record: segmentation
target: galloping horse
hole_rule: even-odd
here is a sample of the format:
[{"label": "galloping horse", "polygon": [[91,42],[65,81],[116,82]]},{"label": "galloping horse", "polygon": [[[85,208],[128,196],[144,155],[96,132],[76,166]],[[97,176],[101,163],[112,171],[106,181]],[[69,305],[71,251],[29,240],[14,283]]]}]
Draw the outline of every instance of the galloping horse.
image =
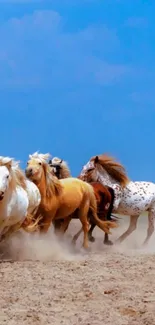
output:
[{"label": "galloping horse", "polygon": [[29,160],[27,163],[27,167],[25,171],[27,177],[33,181],[37,186],[41,194],[41,201],[39,209],[37,215],[41,214],[43,217],[42,224],[40,224],[40,230],[43,232],[47,232],[52,222],[56,219],[67,218],[71,216],[78,208],[78,216],[82,224],[84,234],[83,247],[86,248],[88,247],[88,220],[87,216],[89,211],[90,210],[98,226],[104,231],[108,233],[110,228],[114,228],[118,226],[114,222],[106,221],[102,221],[98,218],[97,213],[97,207],[96,200],[93,189],[91,185],[79,179],[75,178],[67,178],[62,180],[58,180],[57,177],[53,176],[51,172],[50,167],[47,161],[50,155],[48,154],[40,154],[37,152],[32,155],[29,155]]},{"label": "galloping horse", "polygon": [[148,210],[148,226],[147,235],[144,244],[148,243],[149,240],[154,231],[155,211],[155,184],[151,182],[143,182],[145,181],[136,182],[130,181],[123,166],[117,162],[111,157],[105,154],[102,155],[94,156],[88,162],[83,168],[80,175],[81,179],[87,179],[87,175],[91,173],[91,177],[93,181],[97,181],[104,185],[107,185],[113,188],[115,192],[115,198],[113,212],[120,214],[126,215],[130,215],[130,224],[127,230],[119,237],[117,241],[121,242],[135,230],[137,225],[138,218],[141,213]]},{"label": "galloping horse", "polygon": [[0,156],[0,161],[0,241],[4,240],[13,233],[22,228],[27,232],[31,232],[35,231],[39,220],[38,219],[32,224],[32,217],[29,212],[29,201],[28,196],[26,190],[26,184],[24,175],[22,175],[22,171],[18,170],[17,172],[17,165],[14,169],[15,164],[16,164],[12,158]]},{"label": "galloping horse", "polygon": [[[100,219],[103,220],[107,220],[112,221],[111,214],[113,209],[114,195],[114,191],[112,188],[103,186],[103,185],[98,182],[92,182],[92,180],[91,179],[87,179],[88,183],[91,183],[92,188],[93,187],[97,202],[97,206],[98,210],[97,212]],[[57,157],[52,158],[54,159],[49,160],[49,164],[51,168],[51,170],[58,179],[63,179],[69,177],[71,177],[71,175],[67,162]],[[88,237],[91,242],[95,242],[95,238],[91,235],[96,225],[93,218],[92,219],[91,214],[89,217],[91,226],[88,233]],[[63,220],[55,220],[54,225],[56,230],[60,230]],[[108,245],[112,245],[113,243],[109,240],[108,235],[109,234],[105,233],[104,243]],[[69,225],[70,220],[68,220],[68,226],[67,223],[63,231],[66,231]],[[73,218],[78,218],[77,215],[74,215]]]}]

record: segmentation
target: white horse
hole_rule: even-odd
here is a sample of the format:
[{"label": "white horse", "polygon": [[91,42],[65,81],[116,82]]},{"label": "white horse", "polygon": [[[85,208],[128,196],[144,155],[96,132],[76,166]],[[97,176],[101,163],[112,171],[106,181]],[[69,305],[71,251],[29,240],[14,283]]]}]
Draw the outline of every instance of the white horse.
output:
[{"label": "white horse", "polygon": [[80,177],[84,180],[97,181],[104,185],[107,185],[113,188],[115,192],[116,199],[115,199],[113,212],[120,214],[126,215],[130,215],[130,223],[128,229],[119,237],[117,241],[121,242],[135,230],[137,225],[138,218],[141,213],[148,210],[148,225],[147,236],[144,242],[145,245],[149,240],[154,231],[155,211],[155,184],[151,182],[134,182],[130,181],[126,174],[124,167],[112,158],[106,155],[99,155],[91,158],[88,162],[83,168],[81,172]]},{"label": "white horse", "polygon": [[0,156],[0,161],[0,241],[6,238],[14,232],[18,230],[22,227],[25,231],[31,232],[35,231],[38,220],[32,224],[28,225],[24,223],[25,220],[29,221],[29,211],[28,213],[29,205],[29,200],[24,179],[21,174],[17,174],[17,169],[13,168],[14,163],[12,158]]},{"label": "white horse", "polygon": [[24,179],[26,187],[25,189],[28,195],[29,203],[28,209],[28,213],[34,216],[36,213],[40,204],[41,200],[41,196],[40,192],[38,188],[33,182],[26,178],[25,174],[21,170],[19,166],[19,162],[15,161],[13,161],[12,166],[13,169],[19,179]]}]

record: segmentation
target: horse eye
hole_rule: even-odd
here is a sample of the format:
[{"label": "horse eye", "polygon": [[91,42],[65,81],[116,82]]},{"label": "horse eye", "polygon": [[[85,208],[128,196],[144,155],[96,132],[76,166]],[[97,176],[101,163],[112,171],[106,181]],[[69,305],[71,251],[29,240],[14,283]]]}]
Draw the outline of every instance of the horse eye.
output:
[{"label": "horse eye", "polygon": [[8,180],[9,176],[9,175],[7,175],[6,177]]},{"label": "horse eye", "polygon": [[42,165],[41,161],[40,163],[39,161],[39,165]]}]

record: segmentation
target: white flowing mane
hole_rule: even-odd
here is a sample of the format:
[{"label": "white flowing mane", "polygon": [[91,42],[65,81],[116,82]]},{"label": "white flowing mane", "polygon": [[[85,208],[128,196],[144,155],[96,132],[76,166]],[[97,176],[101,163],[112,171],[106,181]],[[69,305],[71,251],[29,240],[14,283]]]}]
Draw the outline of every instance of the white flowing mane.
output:
[{"label": "white flowing mane", "polygon": [[53,157],[52,159],[52,163],[61,164],[63,160],[57,157]]},{"label": "white flowing mane", "polygon": [[20,161],[18,161],[12,160],[12,166],[13,170],[18,170],[16,169],[20,168],[19,163],[20,165]]},{"label": "white flowing mane", "polygon": [[0,166],[4,166],[8,164],[10,164],[10,166],[11,166],[14,159],[10,157],[8,157],[0,156]]},{"label": "white flowing mane", "polygon": [[32,159],[38,160],[38,161],[42,163],[46,163],[47,162],[47,158],[48,159],[52,156],[48,153],[44,154],[40,153],[37,152],[39,151],[37,151],[34,153],[29,155],[29,158]]}]

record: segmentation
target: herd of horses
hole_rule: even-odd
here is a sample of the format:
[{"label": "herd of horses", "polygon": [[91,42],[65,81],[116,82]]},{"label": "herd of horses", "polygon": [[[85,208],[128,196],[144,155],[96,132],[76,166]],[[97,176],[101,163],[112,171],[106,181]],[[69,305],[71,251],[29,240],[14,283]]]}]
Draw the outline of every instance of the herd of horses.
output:
[{"label": "herd of horses", "polygon": [[105,233],[104,239],[104,243],[108,245],[114,244],[109,239],[110,229],[118,227],[118,217],[113,215],[113,213],[125,215],[130,215],[130,224],[127,230],[119,237],[117,241],[121,242],[136,229],[137,221],[140,214],[144,211],[148,211],[148,226],[147,235],[144,244],[148,242],[154,231],[155,207],[155,184],[150,182],[134,182],[130,181],[124,167],[106,154],[92,157],[83,168],[78,177],[72,177],[67,162],[57,157],[50,159],[50,154],[43,154],[36,152],[30,156],[25,171],[22,171],[18,162],[11,158],[0,156],[0,243],[21,228],[28,232],[34,232],[47,233],[52,224],[56,234],[64,235],[72,219],[80,219],[82,227],[75,236],[71,239],[74,244],[83,230],[83,247],[88,249],[88,240],[92,242],[96,239],[91,235],[96,225]]}]

